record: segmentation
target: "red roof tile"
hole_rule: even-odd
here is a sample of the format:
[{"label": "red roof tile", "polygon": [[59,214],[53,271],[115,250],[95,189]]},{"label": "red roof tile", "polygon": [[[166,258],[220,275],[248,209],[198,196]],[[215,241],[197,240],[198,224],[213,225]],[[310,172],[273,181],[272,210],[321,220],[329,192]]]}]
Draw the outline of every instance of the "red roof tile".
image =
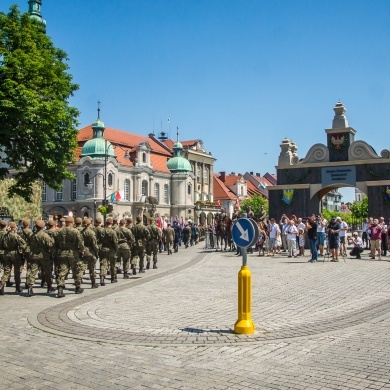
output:
[{"label": "red roof tile", "polygon": [[213,190],[214,200],[231,199],[235,199],[238,197],[227,187],[226,187],[225,183],[220,180],[217,174],[213,174]]}]

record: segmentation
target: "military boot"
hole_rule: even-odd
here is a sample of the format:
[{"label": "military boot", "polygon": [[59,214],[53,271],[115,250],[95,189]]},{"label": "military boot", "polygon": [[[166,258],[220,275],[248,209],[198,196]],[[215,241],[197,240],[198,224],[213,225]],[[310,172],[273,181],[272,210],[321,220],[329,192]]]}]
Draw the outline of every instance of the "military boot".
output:
[{"label": "military boot", "polygon": [[65,297],[65,295],[63,291],[63,287],[61,286],[58,287],[58,292],[57,297],[60,298]]},{"label": "military boot", "polygon": [[31,285],[28,289],[28,296],[30,297],[35,296],[35,294],[33,290],[33,288]]},{"label": "military boot", "polygon": [[117,274],[122,274],[122,269],[120,268],[117,269]]},{"label": "military boot", "polygon": [[111,283],[117,283],[117,279],[114,277],[111,278]]},{"label": "military boot", "polygon": [[12,287],[14,283],[9,280],[7,281],[5,286],[8,287]]},{"label": "military boot", "polygon": [[128,273],[126,272],[124,272],[123,277],[125,279],[129,279],[130,277]]},{"label": "military boot", "polygon": [[157,261],[154,261],[153,264],[153,269],[157,269]]},{"label": "military boot", "polygon": [[4,289],[4,285],[1,285],[0,288],[0,295],[5,295]]},{"label": "military boot", "polygon": [[101,276],[100,278],[100,282],[101,286],[105,286],[105,280],[104,276]]},{"label": "military boot", "polygon": [[51,282],[47,287],[47,293],[54,292],[55,290],[56,289],[52,286]]},{"label": "military boot", "polygon": [[23,292],[23,288],[18,284],[16,286],[16,292],[18,293],[22,293]]},{"label": "military boot", "polygon": [[132,274],[135,275],[136,275],[137,271],[136,273],[136,265],[134,264],[132,264],[131,268],[132,266]]},{"label": "military boot", "polygon": [[95,289],[98,288],[98,284],[97,284],[94,276],[91,276],[91,288]]},{"label": "military boot", "polygon": [[151,260],[147,261],[146,269],[149,270],[150,268],[150,261]]},{"label": "military boot", "polygon": [[80,287],[82,286],[76,286],[75,292],[76,294],[80,294],[83,293],[84,289],[82,288]]}]

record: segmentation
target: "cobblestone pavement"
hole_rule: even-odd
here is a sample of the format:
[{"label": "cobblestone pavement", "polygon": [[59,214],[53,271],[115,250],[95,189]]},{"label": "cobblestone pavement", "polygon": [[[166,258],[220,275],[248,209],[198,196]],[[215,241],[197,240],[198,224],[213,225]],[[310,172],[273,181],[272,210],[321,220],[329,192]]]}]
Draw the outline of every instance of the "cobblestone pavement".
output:
[{"label": "cobblestone pavement", "polygon": [[160,254],[159,268],[126,280],[120,278],[119,283],[91,290],[87,279],[85,294],[75,296],[70,279],[66,297],[61,300],[45,294],[37,287],[35,297],[20,296],[11,288],[6,289],[7,295],[0,297],[0,352],[3,360],[0,366],[1,389],[8,389],[180,389],[390,389],[390,264],[385,257],[382,261],[368,260],[367,253],[362,260],[348,259],[335,263],[328,262],[308,263],[308,256],[290,260],[284,255],[269,257],[248,256],[248,264],[252,273],[252,318],[256,326],[255,335],[236,335],[231,331],[237,318],[237,276],[242,261],[231,253],[205,250],[199,245],[170,256]]}]

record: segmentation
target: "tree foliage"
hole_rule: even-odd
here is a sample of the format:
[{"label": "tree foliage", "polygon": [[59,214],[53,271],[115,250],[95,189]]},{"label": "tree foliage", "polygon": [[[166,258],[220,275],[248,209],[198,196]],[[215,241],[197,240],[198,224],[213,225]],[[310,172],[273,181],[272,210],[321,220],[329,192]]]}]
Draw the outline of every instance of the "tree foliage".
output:
[{"label": "tree foliage", "polygon": [[62,50],[55,47],[38,22],[30,18],[29,14],[21,14],[18,7],[14,4],[8,14],[0,13],[0,144],[2,151],[2,164],[0,168],[0,180],[8,177],[11,171],[14,182],[9,191],[9,195],[17,194],[29,201],[33,183],[38,180],[43,180],[51,187],[57,189],[61,186],[63,179],[72,179],[72,174],[67,168],[74,158],[74,150],[77,145],[77,118],[79,114],[77,109],[69,106],[68,100],[79,87],[72,82],[72,76],[68,73],[67,54]]},{"label": "tree foliage", "polygon": [[263,205],[268,214],[268,210],[269,206],[268,204],[268,200],[259,195],[254,194],[252,197],[242,201],[241,206],[240,204],[241,208],[244,212],[247,212],[248,207],[250,204],[255,215],[256,216],[258,216],[260,212],[261,206]]},{"label": "tree foliage", "polygon": [[349,207],[352,213],[353,217],[357,220],[361,220],[367,218],[368,218],[368,197],[363,197],[362,201],[357,201],[353,202],[351,206]]}]

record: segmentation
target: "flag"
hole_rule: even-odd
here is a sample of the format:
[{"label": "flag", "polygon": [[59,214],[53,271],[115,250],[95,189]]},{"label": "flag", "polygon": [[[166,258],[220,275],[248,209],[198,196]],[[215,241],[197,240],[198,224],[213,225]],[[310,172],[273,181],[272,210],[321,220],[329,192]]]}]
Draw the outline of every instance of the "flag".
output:
[{"label": "flag", "polygon": [[220,207],[221,205],[220,201],[218,200],[215,202],[216,206]]},{"label": "flag", "polygon": [[121,191],[116,191],[115,195],[115,199],[116,201],[120,201],[123,197],[121,194]]},{"label": "flag", "polygon": [[266,184],[264,182],[260,182],[259,186],[258,187],[258,188],[265,189],[267,188]]},{"label": "flag", "polygon": [[110,202],[113,203],[115,202],[115,192],[113,192],[110,196]]}]

